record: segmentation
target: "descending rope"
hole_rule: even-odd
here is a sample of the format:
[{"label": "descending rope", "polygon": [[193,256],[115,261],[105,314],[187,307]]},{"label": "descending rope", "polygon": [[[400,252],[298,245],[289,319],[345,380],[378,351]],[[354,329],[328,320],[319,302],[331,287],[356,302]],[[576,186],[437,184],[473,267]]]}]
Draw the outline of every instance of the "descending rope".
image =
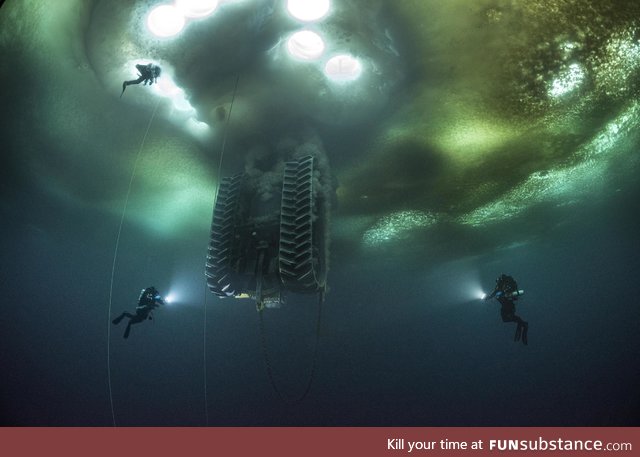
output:
[{"label": "descending rope", "polygon": [[117,426],[114,409],[111,376],[110,351],[111,329],[111,321],[112,303],[114,279],[115,270],[120,239],[125,216],[134,179],[139,159],[152,123],[155,117],[160,101],[159,99],[153,111],[144,134],[139,148],[137,152],[126,195],[116,239],[111,273],[109,297],[108,310],[107,333],[107,357],[108,379],[109,395],[113,426]]},{"label": "descending rope", "polygon": [[267,347],[266,334],[264,327],[263,310],[258,311],[263,355],[269,381],[274,391],[283,403],[290,406],[302,402],[306,397],[310,391],[315,375],[317,363],[319,342],[321,323],[321,319],[323,300],[323,295],[319,294],[316,328],[315,339],[312,360],[311,371],[307,383],[303,392],[298,398],[291,399],[284,396],[278,387],[275,381]]},{"label": "descending rope", "polygon": [[216,194],[214,200],[217,199],[217,193],[219,189],[219,185],[221,177],[222,166],[226,143],[228,131],[228,127],[230,122],[233,106],[237,91],[239,80],[239,75],[237,75],[231,102],[229,112],[226,120],[220,157],[218,169],[217,181],[216,186]]},{"label": "descending rope", "polygon": [[[204,302],[203,335],[203,375],[206,425],[209,425],[208,405],[207,384],[208,386],[207,377],[206,339],[207,327],[207,284],[205,280],[204,289]],[[214,210],[217,197],[221,178],[222,166],[225,149],[229,123],[230,123],[231,115],[237,91],[240,76],[238,73],[235,83],[231,102],[229,112],[226,119],[221,148],[214,199]]]}]

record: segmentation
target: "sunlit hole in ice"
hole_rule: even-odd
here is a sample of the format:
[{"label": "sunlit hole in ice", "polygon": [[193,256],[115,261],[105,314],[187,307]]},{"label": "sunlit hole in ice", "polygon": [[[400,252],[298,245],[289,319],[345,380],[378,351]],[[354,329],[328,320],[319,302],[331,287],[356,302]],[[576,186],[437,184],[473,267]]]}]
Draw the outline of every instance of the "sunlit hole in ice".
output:
[{"label": "sunlit hole in ice", "polygon": [[150,12],[147,18],[147,25],[150,31],[155,35],[159,37],[168,37],[176,35],[181,32],[185,25],[185,19],[183,14],[174,6],[165,4],[156,7]]},{"label": "sunlit hole in ice", "polygon": [[325,44],[323,40],[317,33],[307,30],[303,30],[295,33],[289,39],[287,43],[287,50],[292,56],[298,59],[308,61],[314,60],[320,57],[324,51],[325,47]]},{"label": "sunlit hole in ice", "polygon": [[288,0],[287,8],[290,14],[296,19],[309,22],[318,20],[324,17],[329,12],[330,6],[330,0]]},{"label": "sunlit hole in ice", "polygon": [[362,65],[358,59],[346,54],[342,54],[333,57],[327,61],[324,71],[329,78],[335,81],[352,81],[357,79],[362,73]]},{"label": "sunlit hole in ice", "polygon": [[185,17],[192,18],[202,18],[212,14],[218,8],[218,0],[176,0],[176,7]]}]

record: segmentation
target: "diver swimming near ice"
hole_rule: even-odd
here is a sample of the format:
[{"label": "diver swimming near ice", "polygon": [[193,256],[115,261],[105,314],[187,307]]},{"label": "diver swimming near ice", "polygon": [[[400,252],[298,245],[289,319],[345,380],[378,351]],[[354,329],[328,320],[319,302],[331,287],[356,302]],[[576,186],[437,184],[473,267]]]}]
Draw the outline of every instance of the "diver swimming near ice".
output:
[{"label": "diver swimming near ice", "polygon": [[145,85],[152,85],[153,83],[157,83],[157,79],[161,73],[161,68],[153,63],[146,64],[148,65],[137,64],[136,67],[138,71],[139,78],[134,80],[124,81],[122,87],[122,92],[120,96],[121,98],[127,86],[130,85],[143,83]]},{"label": "diver swimming near ice", "polygon": [[132,324],[137,324],[145,321],[146,320],[152,320],[152,311],[160,305],[164,305],[166,301],[164,301],[155,287],[152,286],[142,290],[139,298],[138,305],[135,310],[135,314],[124,312],[111,322],[115,325],[120,323],[124,317],[128,317],[129,321],[124,334],[124,339],[128,338]]},{"label": "diver swimming near ice", "polygon": [[485,297],[484,300],[488,300],[495,297],[501,305],[501,315],[503,322],[516,322],[517,326],[514,341],[522,340],[523,344],[528,345],[528,323],[515,314],[516,309],[514,301],[525,292],[523,290],[519,290],[516,282],[513,277],[503,273],[496,280],[496,285],[492,293]]}]

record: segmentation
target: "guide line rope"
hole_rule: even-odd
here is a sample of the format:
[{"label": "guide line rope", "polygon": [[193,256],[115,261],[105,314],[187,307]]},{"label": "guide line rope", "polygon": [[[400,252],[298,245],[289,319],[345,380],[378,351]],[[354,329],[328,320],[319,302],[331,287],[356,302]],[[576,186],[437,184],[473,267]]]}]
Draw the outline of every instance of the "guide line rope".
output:
[{"label": "guide line rope", "polygon": [[130,196],[141,152],[144,146],[151,126],[154,119],[160,103],[160,98],[155,106],[150,118],[141,142],[137,152],[132,172],[130,178],[127,191],[121,216],[115,244],[111,274],[109,294],[107,330],[107,358],[108,380],[109,395],[113,427],[117,426],[114,407],[112,389],[110,352],[111,332],[111,320],[112,306],[113,290],[115,271],[119,246],[123,225]]},{"label": "guide line rope", "polygon": [[317,363],[321,324],[323,300],[323,294],[319,294],[315,338],[312,360],[311,371],[304,390],[301,395],[293,399],[285,397],[277,385],[275,381],[267,346],[266,335],[264,324],[263,314],[264,310],[258,311],[261,338],[261,342],[264,360],[269,381],[275,393],[284,404],[291,406],[301,402],[305,399],[310,391],[315,375]]},{"label": "guide line rope", "polygon": [[[205,416],[206,426],[209,426],[208,401],[208,393],[207,368],[206,345],[207,323],[207,283],[205,280],[204,287],[204,306],[203,329],[203,377],[204,389],[205,411]],[[238,74],[236,78],[228,115],[227,116],[225,124],[218,168],[217,178],[214,197],[214,211],[219,189],[222,170],[223,159],[226,145],[228,130],[239,81],[240,75]]]}]

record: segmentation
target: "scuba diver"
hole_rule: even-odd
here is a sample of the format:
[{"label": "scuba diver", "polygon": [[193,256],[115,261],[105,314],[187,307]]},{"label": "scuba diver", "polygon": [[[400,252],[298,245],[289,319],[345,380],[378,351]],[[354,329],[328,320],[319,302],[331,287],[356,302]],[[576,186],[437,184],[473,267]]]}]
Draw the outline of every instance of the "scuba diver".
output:
[{"label": "scuba diver", "polygon": [[120,323],[124,317],[128,317],[129,321],[124,334],[125,340],[129,336],[131,325],[140,323],[148,319],[152,320],[151,314],[154,309],[165,304],[158,291],[152,286],[141,291],[141,294],[134,314],[125,311],[111,322],[115,325]]},{"label": "scuba diver", "polygon": [[143,83],[145,85],[152,85],[153,83],[157,83],[157,79],[161,73],[161,68],[158,66],[150,63],[146,65],[138,64],[137,63],[136,67],[138,71],[139,78],[135,80],[124,81],[122,87],[121,98],[127,86],[130,85]]},{"label": "scuba diver", "polygon": [[496,280],[496,285],[492,293],[483,299],[486,300],[496,297],[501,306],[501,315],[503,322],[516,322],[517,326],[514,341],[518,341],[522,339],[523,344],[528,345],[528,323],[515,314],[515,300],[525,292],[519,289],[516,282],[513,277],[503,273]]}]

